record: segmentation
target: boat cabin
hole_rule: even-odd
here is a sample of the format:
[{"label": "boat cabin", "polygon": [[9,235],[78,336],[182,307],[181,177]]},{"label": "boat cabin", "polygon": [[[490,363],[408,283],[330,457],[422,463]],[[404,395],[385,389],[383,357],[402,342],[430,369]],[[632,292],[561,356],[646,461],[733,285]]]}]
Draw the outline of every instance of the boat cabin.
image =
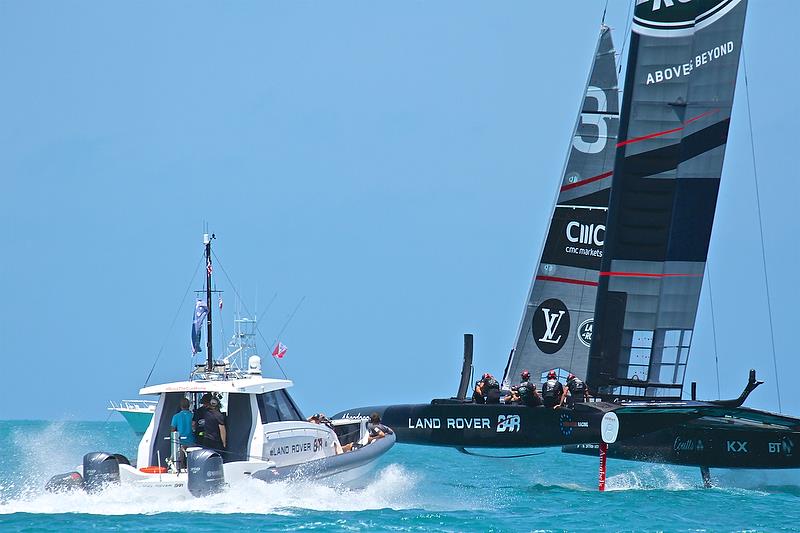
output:
[{"label": "boat cabin", "polygon": [[159,398],[151,423],[145,432],[139,446],[137,460],[138,465],[162,466],[170,455],[170,428],[173,415],[180,411],[180,402],[185,397],[190,399],[192,411],[200,407],[200,397],[209,392],[220,398],[221,410],[226,416],[227,448],[222,455],[225,462],[264,458],[264,425],[276,422],[291,422],[306,421],[286,389],[294,384],[289,380],[274,379],[253,376],[239,379],[204,381],[187,381],[162,384],[141,389],[140,395],[158,394]]}]

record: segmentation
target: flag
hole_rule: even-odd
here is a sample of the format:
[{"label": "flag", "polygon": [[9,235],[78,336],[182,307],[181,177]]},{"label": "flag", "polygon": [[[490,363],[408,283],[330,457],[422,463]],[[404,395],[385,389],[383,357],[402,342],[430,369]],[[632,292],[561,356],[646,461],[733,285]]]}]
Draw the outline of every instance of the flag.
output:
[{"label": "flag", "polygon": [[207,271],[209,276],[212,275],[213,271],[212,264],[210,258],[207,261]]},{"label": "flag", "polygon": [[221,296],[220,295],[218,302],[219,309],[222,310],[223,308],[223,300]]},{"label": "flag", "polygon": [[272,353],[273,356],[279,358],[277,359],[282,359],[286,353],[287,351],[287,347],[280,342],[278,342],[278,343],[275,347]]},{"label": "flag", "polygon": [[201,333],[208,311],[206,303],[199,299],[197,299],[195,307],[191,338],[192,338],[192,351],[193,355],[202,351],[201,342]]}]

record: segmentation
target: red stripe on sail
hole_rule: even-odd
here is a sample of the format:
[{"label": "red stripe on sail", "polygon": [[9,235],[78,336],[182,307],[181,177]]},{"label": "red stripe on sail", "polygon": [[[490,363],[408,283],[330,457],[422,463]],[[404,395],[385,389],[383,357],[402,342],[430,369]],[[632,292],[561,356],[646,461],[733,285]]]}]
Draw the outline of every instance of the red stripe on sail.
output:
[{"label": "red stripe on sail", "polygon": [[638,137],[618,142],[615,147],[619,147],[649,139],[665,135],[683,130],[685,126],[704,117],[718,112],[720,109],[714,109],[691,118],[685,121],[682,126],[675,128]]},{"label": "red stripe on sail", "polygon": [[597,282],[565,278],[549,276],[541,275],[537,275],[535,279],[537,280],[558,282],[571,284],[591,286],[598,286]]},{"label": "red stripe on sail", "polygon": [[685,128],[682,126],[672,129],[654,133],[647,135],[630,139],[623,141],[617,143],[616,147],[621,147],[630,144],[653,138],[665,135],[679,131],[683,130]]},{"label": "red stripe on sail", "polygon": [[678,273],[650,273],[628,272],[600,272],[600,276],[627,277],[653,277],[657,278],[672,277],[702,277],[702,274]]},{"label": "red stripe on sail", "polygon": [[577,182],[568,184],[561,187],[561,192],[568,190],[600,180],[612,175],[613,171],[609,171],[599,175],[581,180]]}]

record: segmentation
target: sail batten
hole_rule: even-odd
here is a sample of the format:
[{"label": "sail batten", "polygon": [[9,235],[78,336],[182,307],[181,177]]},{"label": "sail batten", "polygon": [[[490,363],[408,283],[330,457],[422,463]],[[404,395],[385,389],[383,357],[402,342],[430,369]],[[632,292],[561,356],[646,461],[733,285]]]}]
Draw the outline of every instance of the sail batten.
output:
[{"label": "sail batten", "polygon": [[585,376],[603,240],[619,120],[619,102],[615,52],[609,28],[603,26],[601,30],[561,179],[543,251],[533,279],[516,340],[505,370],[504,384],[509,385],[519,377],[521,370],[529,370],[536,379],[552,368]]}]

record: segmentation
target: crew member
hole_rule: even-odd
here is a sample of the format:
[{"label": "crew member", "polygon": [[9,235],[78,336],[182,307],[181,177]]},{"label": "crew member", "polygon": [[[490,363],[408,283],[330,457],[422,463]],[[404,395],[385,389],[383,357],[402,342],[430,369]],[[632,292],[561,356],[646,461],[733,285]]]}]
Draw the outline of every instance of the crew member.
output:
[{"label": "crew member", "polygon": [[484,394],[484,381],[479,379],[476,383],[472,398],[473,402],[477,404],[485,404],[486,402]]},{"label": "crew member", "polygon": [[571,373],[568,375],[566,387],[562,401],[562,405],[566,404],[570,408],[574,407],[574,403],[581,403],[588,402],[589,396],[588,388],[584,382]]},{"label": "crew member", "polygon": [[548,374],[546,382],[542,386],[542,399],[543,403],[546,408],[555,408],[560,407],[561,402],[564,392],[564,388],[558,379],[555,371],[551,370]]},{"label": "crew member", "polygon": [[542,405],[542,401],[537,391],[535,384],[530,381],[530,372],[527,370],[523,370],[521,374],[521,383],[515,387],[519,401],[522,405],[531,406],[533,407]]},{"label": "crew member", "polygon": [[393,434],[393,430],[381,423],[380,415],[376,412],[373,412],[370,416],[370,422],[366,425],[369,432],[367,444],[383,438],[389,435]]},{"label": "crew member", "polygon": [[209,407],[203,415],[204,447],[219,450],[224,450],[227,446],[227,435],[224,416],[220,411],[220,402],[217,398],[213,397],[208,402]]},{"label": "crew member", "polygon": [[483,376],[483,380],[484,384],[483,389],[487,404],[499,404],[501,395],[500,386],[496,379],[490,373],[485,373]]},{"label": "crew member", "polygon": [[205,422],[204,415],[208,410],[210,401],[213,397],[212,393],[208,393],[203,394],[200,400],[201,406],[196,409],[192,421],[192,429],[195,435],[195,442],[200,446],[204,446],[204,426]]}]

